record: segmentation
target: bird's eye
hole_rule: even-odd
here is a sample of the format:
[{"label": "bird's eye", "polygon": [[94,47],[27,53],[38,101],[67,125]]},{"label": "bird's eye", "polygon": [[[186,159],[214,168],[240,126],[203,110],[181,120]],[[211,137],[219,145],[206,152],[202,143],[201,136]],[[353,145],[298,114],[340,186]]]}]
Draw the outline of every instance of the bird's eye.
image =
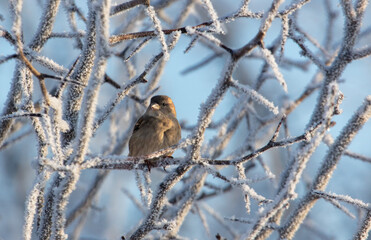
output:
[{"label": "bird's eye", "polygon": [[167,103],[162,103],[162,106],[167,106]]}]

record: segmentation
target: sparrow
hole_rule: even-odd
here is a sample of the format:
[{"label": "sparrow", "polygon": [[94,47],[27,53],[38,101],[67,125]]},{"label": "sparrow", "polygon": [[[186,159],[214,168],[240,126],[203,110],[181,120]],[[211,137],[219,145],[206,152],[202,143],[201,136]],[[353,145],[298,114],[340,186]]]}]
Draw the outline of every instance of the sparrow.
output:
[{"label": "sparrow", "polygon": [[[163,95],[158,95],[151,98],[150,104],[144,114],[137,121],[135,125],[129,141],[129,156],[141,156],[150,154],[161,149],[164,149],[178,143],[181,138],[181,128],[177,119],[175,107],[170,97]],[[170,157],[174,152],[167,153],[165,157]],[[149,168],[148,162],[147,165]]]}]

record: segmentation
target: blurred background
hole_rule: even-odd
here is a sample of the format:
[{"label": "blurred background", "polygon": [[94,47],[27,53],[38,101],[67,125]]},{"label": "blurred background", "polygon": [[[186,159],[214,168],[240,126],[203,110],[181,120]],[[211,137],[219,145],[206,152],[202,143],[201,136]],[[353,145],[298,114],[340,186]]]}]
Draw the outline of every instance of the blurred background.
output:
[{"label": "blurred background", "polygon": [[[186,71],[189,67],[213,55],[213,51],[199,43],[185,55],[184,51],[192,39],[184,34],[181,39],[172,52],[160,82],[160,90],[156,93],[168,95],[173,99],[177,110],[178,119],[192,125],[196,123],[200,104],[204,102],[219,78],[227,56],[221,55],[202,68],[190,72]],[[16,144],[0,152],[0,239],[21,239],[23,222],[25,201],[34,181],[35,173],[33,162],[37,156],[35,136],[31,134]],[[133,172],[115,170],[110,173],[94,203],[94,208],[89,211],[87,223],[82,231],[81,239],[116,239],[136,226],[143,215],[122,190],[126,189],[138,199],[140,199]],[[357,228],[357,220],[352,219],[325,201],[319,200],[308,216],[306,226],[299,230],[295,239],[350,239]],[[336,124],[330,131],[331,135],[336,137],[352,115],[362,103],[365,97],[371,94],[371,57],[355,61],[348,65],[341,78],[340,89],[345,97],[341,107],[344,113],[334,117]],[[327,191],[351,196],[367,203],[371,203],[371,164],[343,156],[328,186]],[[305,87],[312,79],[317,70],[312,64],[305,70],[294,68],[280,68],[288,86],[288,93],[284,92],[276,80],[269,80],[259,92],[277,105],[295,100],[303,91]],[[298,25],[319,42],[323,44],[326,32],[327,19],[323,0],[312,0],[299,11],[298,18]],[[243,46],[255,35],[260,25],[260,21],[246,18],[222,25],[226,34],[218,37],[227,46],[234,49]],[[287,156],[279,150],[270,150],[261,156],[277,177],[273,182],[267,180],[252,185],[256,192],[269,198],[276,194],[272,184],[278,184],[279,176],[288,163]],[[68,68],[79,53],[74,47],[74,41],[69,39],[54,39],[46,44],[41,54]],[[240,192],[233,190],[219,198],[218,197],[205,201],[223,216],[250,217],[245,210]],[[218,222],[210,218],[210,235],[200,226],[201,221],[197,215],[190,213],[181,229],[180,234],[191,239],[212,239],[218,232],[228,236],[228,230],[221,228]],[[28,0],[23,3],[22,22],[25,43],[29,43],[37,29],[44,2],[43,0]],[[304,101],[287,119],[291,135],[296,136],[302,134],[314,108],[318,91]],[[262,59],[246,58],[239,65],[233,77],[244,84],[252,85],[260,73],[263,63]],[[349,147],[349,150],[371,158],[371,122],[367,122]],[[296,189],[300,197],[303,193],[307,182],[312,180],[318,169],[328,148],[323,142],[310,160],[303,176],[304,181]],[[15,59],[0,64],[0,107],[3,109],[14,73]],[[70,200],[71,206],[78,202],[90,185],[97,170],[85,170]],[[211,0],[219,16],[226,16],[237,10],[242,2],[235,0]],[[121,61],[111,58],[108,63],[107,73],[114,79],[121,84],[128,79]],[[140,57],[136,58],[137,64],[143,67],[153,55],[158,53],[162,46],[154,39],[142,51]],[[344,20],[338,1],[330,1],[332,9],[338,13],[333,30],[334,38],[340,40],[343,34]],[[10,31],[12,26],[8,0],[0,0],[1,27]],[[229,92],[218,108],[213,119],[218,121],[237,101]],[[286,45],[284,56],[294,61],[301,62],[307,60],[300,55],[300,49],[289,39]],[[185,25],[194,25],[210,20],[206,10],[198,6],[193,17],[186,20]],[[68,32],[69,28],[65,13],[60,9],[53,32]],[[281,31],[281,23],[277,18],[264,41],[268,47]],[[246,135],[246,125],[241,124],[238,130],[225,152],[231,151]],[[250,9],[254,12],[266,11],[271,4],[270,0],[260,0],[250,2]],[[111,34],[117,34],[116,29],[130,14],[130,10],[123,14],[111,18]],[[101,91],[99,105],[103,106],[112,96],[115,89],[106,84]],[[15,49],[0,37],[0,57],[15,53]],[[185,1],[178,1],[168,7],[165,13],[170,17],[182,7]],[[153,191],[164,176],[162,172],[154,170],[151,174]],[[371,6],[367,7],[362,30],[370,28],[371,18]],[[75,1],[86,17],[88,11],[85,1]],[[356,45],[362,47],[371,42],[371,34]],[[264,171],[258,167],[249,172],[249,176],[256,176]],[[57,83],[47,79],[47,89],[52,89]],[[220,185],[224,183],[209,176],[210,181]],[[357,210],[349,205],[345,205],[357,216]],[[105,124],[100,131],[100,135],[109,129]],[[40,72],[48,72],[45,68],[36,64]],[[84,24],[78,20],[78,28],[84,29]],[[207,130],[206,138],[212,136],[212,130]],[[177,151],[174,156],[184,156],[183,152]],[[186,137],[191,132],[183,131],[182,138]],[[244,224],[234,223],[243,230]],[[97,137],[94,142],[106,141]],[[39,92],[38,84],[34,84],[36,92]],[[75,228],[73,224],[67,229],[71,231]],[[287,1],[281,8],[282,9],[292,1]],[[313,46],[309,46],[315,52],[319,51]],[[163,21],[163,28],[170,27]],[[258,208],[255,202],[252,212]],[[278,235],[272,235],[271,239],[276,239]],[[35,101],[41,96],[36,93]],[[148,29],[153,28],[148,21]],[[232,169],[224,168],[226,173]],[[256,144],[261,147],[265,142]]]}]

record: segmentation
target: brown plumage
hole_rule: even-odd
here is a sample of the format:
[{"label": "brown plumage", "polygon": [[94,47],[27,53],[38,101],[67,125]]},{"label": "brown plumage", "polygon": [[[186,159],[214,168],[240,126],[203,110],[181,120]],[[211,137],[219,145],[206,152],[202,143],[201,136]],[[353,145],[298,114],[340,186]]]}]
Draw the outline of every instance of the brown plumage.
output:
[{"label": "brown plumage", "polygon": [[[172,101],[168,96],[160,95],[152,97],[152,98],[149,106],[143,116],[142,115],[136,123],[131,137],[129,141],[129,156],[141,156],[150,154],[161,149],[169,147],[178,143],[181,137],[181,129],[177,119],[176,118],[176,112],[175,107]],[[167,154],[167,156],[171,156],[172,152]]]}]

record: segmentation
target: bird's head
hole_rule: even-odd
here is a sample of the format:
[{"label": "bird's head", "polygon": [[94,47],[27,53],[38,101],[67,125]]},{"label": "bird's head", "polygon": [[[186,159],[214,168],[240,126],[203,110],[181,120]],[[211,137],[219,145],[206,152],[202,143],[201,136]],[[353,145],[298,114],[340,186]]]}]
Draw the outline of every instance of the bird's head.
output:
[{"label": "bird's head", "polygon": [[149,106],[148,109],[154,111],[160,111],[165,114],[172,114],[175,118],[176,116],[176,111],[173,102],[170,97],[163,95],[158,95],[151,98],[151,101]]}]

